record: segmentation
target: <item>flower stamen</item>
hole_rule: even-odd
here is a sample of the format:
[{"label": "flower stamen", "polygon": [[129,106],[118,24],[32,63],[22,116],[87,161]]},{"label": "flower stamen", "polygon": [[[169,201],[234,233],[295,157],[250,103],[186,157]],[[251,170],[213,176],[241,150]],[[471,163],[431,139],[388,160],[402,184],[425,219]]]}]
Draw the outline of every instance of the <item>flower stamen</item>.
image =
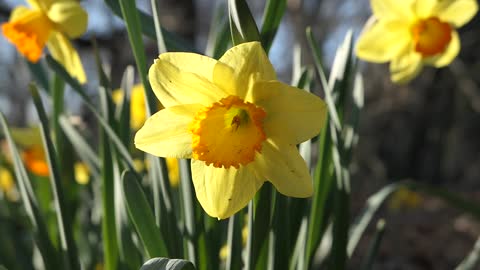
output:
[{"label": "flower stamen", "polygon": [[262,143],[266,138],[263,128],[263,120],[266,114],[263,109],[243,100],[236,96],[230,95],[196,113],[194,120],[190,125],[189,130],[192,134],[192,155],[194,159],[205,161],[207,165],[211,164],[215,167],[219,168],[223,167],[228,168],[232,166],[238,169],[240,165],[245,165],[253,161],[256,152],[260,152]]},{"label": "flower stamen", "polygon": [[430,17],[432,18],[423,19],[418,21],[412,26],[411,30],[415,51],[420,53],[424,57],[429,57],[435,55],[444,51],[450,42],[452,37],[451,35],[452,29],[450,24],[441,21],[436,17]]}]

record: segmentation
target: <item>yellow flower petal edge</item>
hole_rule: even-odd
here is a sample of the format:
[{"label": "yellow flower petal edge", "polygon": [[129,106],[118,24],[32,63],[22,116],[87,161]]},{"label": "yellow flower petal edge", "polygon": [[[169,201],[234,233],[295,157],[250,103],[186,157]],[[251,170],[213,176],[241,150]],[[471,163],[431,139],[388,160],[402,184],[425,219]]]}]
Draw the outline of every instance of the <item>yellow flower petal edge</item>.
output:
[{"label": "yellow flower petal edge", "polygon": [[387,0],[370,0],[374,17],[367,23],[356,44],[356,55],[363,60],[378,63],[390,62],[391,80],[398,83],[406,83],[418,75],[424,66],[444,67],[452,62],[460,50],[460,42],[456,29],[471,20],[478,11],[478,3],[474,0],[409,0],[405,1]]},{"label": "yellow flower petal edge", "polygon": [[77,1],[69,0],[29,0],[32,9],[20,6],[13,10],[8,22],[1,25],[3,34],[11,43],[15,45],[18,51],[31,62],[35,63],[39,61],[43,53],[45,47],[48,46],[53,58],[63,65],[67,71],[81,83],[86,83],[86,76],[78,54],[71,44],[67,37],[74,38],[78,37],[86,31],[87,27],[88,15]]},{"label": "yellow flower petal edge", "polygon": [[236,46],[227,51],[218,61],[207,57],[189,53],[168,53],[160,55],[149,71],[150,82],[156,95],[165,107],[147,120],[145,124],[135,135],[135,144],[137,148],[151,154],[164,157],[192,158],[192,178],[198,200],[206,212],[213,217],[221,219],[227,218],[246,206],[265,181],[269,181],[284,195],[296,197],[307,197],[312,195],[313,185],[307,166],[297,150],[296,145],[311,138],[319,133],[326,121],[326,105],[320,98],[303,90],[278,82],[272,66],[259,42],[251,42]]}]

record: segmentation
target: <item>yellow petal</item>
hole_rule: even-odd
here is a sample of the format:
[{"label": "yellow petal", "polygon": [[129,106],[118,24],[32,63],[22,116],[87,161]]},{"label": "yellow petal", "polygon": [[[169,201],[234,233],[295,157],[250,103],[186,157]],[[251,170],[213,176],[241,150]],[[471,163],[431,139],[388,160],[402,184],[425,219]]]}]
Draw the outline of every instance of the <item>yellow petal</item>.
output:
[{"label": "yellow petal", "polygon": [[404,54],[397,58],[392,60],[390,64],[390,68],[391,76],[392,81],[398,83],[406,83],[413,79],[421,70],[423,66],[422,62],[422,58],[420,54],[415,52],[412,50],[406,50]]},{"label": "yellow petal", "polygon": [[198,54],[188,53],[164,53],[158,57],[150,68],[149,73],[149,80],[153,90],[157,97],[164,106],[168,107],[180,104],[188,104],[199,103],[204,105],[208,105],[219,100],[229,95],[222,83],[216,83],[214,79],[214,75],[217,71],[221,74],[230,74],[234,71],[229,71],[229,67],[220,63],[213,59]]},{"label": "yellow petal", "polygon": [[36,9],[40,9],[46,11],[47,11],[50,6],[54,0],[26,0],[29,5]]},{"label": "yellow petal", "polygon": [[188,131],[188,127],[197,111],[204,107],[197,104],[189,104],[169,107],[158,112],[148,118],[143,127],[135,134],[135,146],[141,150],[156,156],[183,158],[190,158],[192,150],[192,134]]},{"label": "yellow petal", "polygon": [[443,0],[436,6],[435,12],[440,20],[451,23],[457,28],[464,25],[471,20],[478,11],[478,5],[476,0]]},{"label": "yellow petal", "polygon": [[412,10],[412,6],[415,0],[401,0],[403,1],[395,0],[371,0],[371,5],[372,11],[375,17],[379,19],[393,19],[410,20],[414,16]]},{"label": "yellow petal", "polygon": [[413,5],[413,9],[416,16],[417,17],[422,19],[430,17],[433,13],[436,6],[437,6],[438,0],[417,0]]},{"label": "yellow petal", "polygon": [[118,105],[122,103],[124,96],[124,90],[119,88],[120,89],[117,89],[113,90],[112,95],[112,99],[115,104]]},{"label": "yellow petal", "polygon": [[249,84],[249,80],[252,75],[255,76],[255,80],[276,80],[276,73],[263,48],[259,42],[250,42],[248,43],[243,43],[228,50],[219,60],[221,62],[229,66],[234,70],[236,81],[237,96],[244,98]]},{"label": "yellow petal", "polygon": [[13,21],[18,19],[24,16],[30,12],[34,12],[33,11],[26,7],[22,6],[19,6],[14,9],[13,9],[9,19],[9,21]]},{"label": "yellow petal", "polygon": [[263,81],[255,83],[252,93],[253,103],[265,109],[267,114],[264,120],[264,127],[267,137],[281,138],[283,141],[298,144],[311,138],[318,134],[325,123],[327,112],[326,104],[318,97],[308,92],[285,84],[277,81],[272,81],[264,82]]},{"label": "yellow petal", "polygon": [[70,1],[65,1],[63,2],[54,2],[48,11],[48,16],[51,20],[57,24],[58,30],[62,32],[71,38],[75,38],[80,36],[87,30],[88,15],[78,2]]},{"label": "yellow petal", "polygon": [[210,166],[206,166],[204,161],[192,160],[191,164],[192,174],[192,178],[197,198],[205,211],[211,216],[220,219],[224,219],[229,217],[246,206],[248,202],[252,199],[264,181],[259,179],[252,170],[250,166],[242,166],[238,169],[231,167],[227,169]]},{"label": "yellow petal", "polygon": [[424,60],[427,64],[432,65],[438,68],[446,66],[452,62],[455,59],[458,54],[460,50],[460,40],[457,32],[454,30],[452,33],[451,40],[448,46],[443,53],[438,56],[432,57]]},{"label": "yellow petal", "polygon": [[367,61],[378,63],[382,63],[387,62],[398,56],[400,52],[404,50],[409,44],[411,40],[411,34],[410,36],[408,25],[400,21],[390,21],[386,22],[378,21],[369,26],[367,26],[362,33],[359,38],[356,45],[356,53],[358,57]]},{"label": "yellow petal", "polygon": [[134,85],[131,91],[130,104],[130,113],[131,127],[135,130],[139,129],[144,123],[146,119],[147,111],[146,113],[145,95],[144,88],[142,84]]},{"label": "yellow petal", "polygon": [[15,10],[14,10],[9,22],[2,24],[2,31],[4,36],[12,43],[16,46],[17,50],[31,62],[35,63],[39,61],[46,43],[50,35],[54,25],[41,10],[34,9],[30,10],[25,8],[20,8]]},{"label": "yellow petal", "polygon": [[279,192],[287,196],[304,198],[313,195],[313,186],[308,167],[294,144],[289,144],[269,139],[262,146],[261,152],[256,158],[252,165],[258,173],[272,183]]},{"label": "yellow petal", "polygon": [[81,83],[86,83],[86,75],[82,64],[79,56],[76,50],[72,45],[68,39],[62,34],[58,32],[52,32],[48,41],[47,46],[53,58],[61,64],[62,64],[67,71],[71,76],[75,78]]}]

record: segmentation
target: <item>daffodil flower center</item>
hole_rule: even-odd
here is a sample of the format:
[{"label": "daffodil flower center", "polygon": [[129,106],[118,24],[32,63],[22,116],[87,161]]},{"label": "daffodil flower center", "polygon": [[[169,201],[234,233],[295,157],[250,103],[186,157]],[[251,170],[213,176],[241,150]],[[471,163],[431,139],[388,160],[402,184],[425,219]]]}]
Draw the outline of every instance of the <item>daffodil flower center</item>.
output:
[{"label": "daffodil flower center", "polygon": [[429,57],[435,55],[444,51],[448,45],[451,39],[451,33],[452,29],[449,24],[441,21],[436,17],[429,17],[431,18],[423,19],[418,21],[412,26],[411,31],[414,43],[415,51],[420,53],[424,57]]},{"label": "daffodil flower center", "polygon": [[261,108],[251,103],[245,101],[236,96],[231,95],[197,112],[194,119],[190,125],[189,130],[192,134],[192,155],[194,159],[205,161],[206,164],[219,168],[223,167],[228,168],[232,166],[238,169],[240,165],[245,165],[253,161],[256,153],[261,151],[262,142],[267,138],[263,129],[263,120],[266,115],[265,111]]},{"label": "daffodil flower center", "polygon": [[18,51],[30,61],[35,63],[40,59],[41,55],[49,36],[51,30],[53,29],[54,25],[46,15],[42,12],[38,11],[39,12],[32,12],[27,16],[11,22],[5,23],[2,26],[2,31],[5,37],[17,47]]}]

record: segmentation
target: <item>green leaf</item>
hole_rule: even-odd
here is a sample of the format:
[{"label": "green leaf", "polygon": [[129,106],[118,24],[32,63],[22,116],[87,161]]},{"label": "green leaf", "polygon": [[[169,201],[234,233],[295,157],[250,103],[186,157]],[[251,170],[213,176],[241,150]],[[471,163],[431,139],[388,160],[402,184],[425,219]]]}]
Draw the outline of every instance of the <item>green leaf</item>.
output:
[{"label": "green leaf", "polygon": [[[190,44],[190,43],[182,39],[176,35],[162,28],[163,37],[165,38],[165,43],[168,51],[180,51],[195,52],[195,50]],[[139,14],[140,23],[144,34],[152,39],[156,39],[156,34],[153,20],[151,16],[144,12],[137,9],[136,10]],[[121,8],[118,0],[104,0],[113,12],[115,14],[121,18],[124,18],[122,14]]]},{"label": "green leaf", "polygon": [[306,33],[308,42],[314,57],[315,64],[316,70],[321,82],[324,91],[325,97],[325,101],[328,107],[329,113],[329,117],[336,130],[341,130],[341,124],[339,116],[335,104],[334,99],[332,95],[332,89],[329,85],[326,74],[323,67],[321,58],[320,49],[312,33],[311,28],[307,28]]},{"label": "green leaf", "polygon": [[76,247],[73,239],[72,226],[67,214],[69,210],[63,193],[64,190],[60,175],[59,165],[53,143],[49,134],[49,126],[46,114],[36,86],[31,83],[30,89],[35,107],[36,107],[40,122],[43,143],[46,150],[46,159],[48,164],[50,175],[50,181],[54,197],[55,208],[57,212],[58,230],[59,230],[61,247],[66,259],[66,267],[69,269],[80,269]]},{"label": "green leaf", "polygon": [[64,69],[62,66],[57,63],[54,59],[47,55],[47,60],[56,73],[62,77],[72,88],[76,92],[77,92],[85,103],[87,107],[93,114],[97,119],[104,130],[105,130],[111,141],[112,145],[116,147],[125,162],[127,162],[128,166],[133,170],[134,167],[133,160],[128,150],[125,146],[122,141],[115,132],[110,126],[108,122],[104,119],[98,111],[97,107],[92,103],[90,99],[85,93],[84,89],[80,86],[76,80],[71,77]]},{"label": "green leaf", "polygon": [[47,55],[46,58],[47,62],[51,69],[67,83],[86,101],[90,102],[90,99],[81,85],[81,84],[66,71],[65,68],[49,55]]},{"label": "green leaf", "polygon": [[0,111],[0,124],[2,127],[7,142],[12,155],[14,168],[16,177],[20,191],[20,194],[28,217],[32,225],[33,233],[35,241],[43,259],[46,269],[60,269],[60,264],[61,260],[60,255],[51,241],[45,222],[45,217],[42,215],[38,205],[37,199],[31,185],[30,179],[23,163],[18,150],[13,140],[4,115]]},{"label": "green leaf", "polygon": [[398,184],[391,184],[384,187],[380,190],[368,198],[366,205],[362,213],[355,221],[351,226],[349,240],[347,250],[349,257],[351,257],[361,237],[365,231],[368,225],[372,219],[375,213],[383,203],[388,197],[401,186]]},{"label": "green leaf", "polygon": [[198,235],[196,230],[195,217],[194,198],[193,187],[191,179],[191,171],[188,160],[180,160],[180,172],[181,178],[180,185],[182,197],[183,210],[185,226],[185,232],[189,237],[186,238],[187,258],[194,263],[198,264],[197,256],[198,244]]},{"label": "green leaf", "polygon": [[125,201],[122,192],[122,184],[120,168],[121,168],[121,162],[119,162],[117,153],[112,150],[113,168],[114,189],[115,221],[120,265],[119,269],[137,270],[140,265],[142,264],[143,260],[142,256],[132,238],[135,232],[129,221],[129,219]]},{"label": "green leaf", "polygon": [[236,45],[247,42],[254,41],[260,41],[260,35],[254,19],[248,6],[245,0],[228,0],[229,18],[231,35],[233,44]]},{"label": "green leaf", "polygon": [[38,63],[33,63],[25,59],[25,61],[27,64],[30,71],[34,76],[43,89],[46,90],[50,89],[49,80],[46,72],[43,66],[41,61],[37,62]]},{"label": "green leaf", "polygon": [[480,237],[479,237],[476,242],[472,250],[468,255],[455,269],[456,270],[472,270],[477,269],[480,265]]},{"label": "green leaf", "polygon": [[97,75],[99,79],[99,85],[106,89],[111,90],[112,88],[111,83],[109,79],[104,70],[103,65],[98,48],[97,44],[96,39],[92,38],[91,40],[93,47],[93,49],[95,60],[97,71]]},{"label": "green leaf", "polygon": [[140,269],[141,270],[195,270],[195,269],[194,265],[190,262],[186,260],[177,259],[159,258],[153,258],[146,262],[145,263]]},{"label": "green leaf", "polygon": [[255,196],[253,201],[249,203],[248,210],[248,234],[246,250],[246,261],[245,266],[247,270],[256,269],[262,269],[264,263],[266,263],[266,257],[261,257],[262,252],[268,245],[268,232],[270,228],[272,196],[272,185],[265,181],[259,192]]},{"label": "green leaf", "polygon": [[154,209],[156,223],[162,233],[163,237],[167,240],[166,243],[170,256],[177,257],[182,255],[183,253],[179,244],[182,240],[181,235],[177,226],[177,219],[173,203],[172,198],[168,175],[168,171],[165,158],[161,158],[146,154],[151,165],[151,169],[149,175],[152,184]]},{"label": "green leaf", "polygon": [[233,270],[237,270],[242,269],[242,228],[243,214],[244,213],[240,212],[229,218],[228,225],[227,244],[228,250],[228,254],[226,262],[226,269]]},{"label": "green leaf", "polygon": [[59,117],[59,123],[65,134],[72,144],[76,151],[76,154],[90,167],[91,173],[95,176],[99,176],[100,167],[99,169],[100,159],[91,148],[89,144],[81,135],[76,129],[64,115]]},{"label": "green leaf", "polygon": [[306,238],[307,234],[307,230],[308,222],[307,217],[304,217],[301,222],[301,223],[295,244],[292,257],[290,261],[289,268],[289,270],[301,269],[305,269],[305,260],[303,259],[305,256],[305,250],[306,246],[305,244],[307,240]]},{"label": "green leaf", "polygon": [[120,138],[124,145],[129,146],[132,142],[131,137],[131,121],[130,117],[131,107],[131,95],[132,89],[134,85],[134,68],[128,65],[123,74],[121,84],[121,91],[123,91],[123,97],[122,101],[118,105],[115,112],[115,117],[118,124],[118,128],[117,132]]},{"label": "green leaf", "polygon": [[[104,254],[104,266],[106,270],[112,270],[117,269],[118,261],[118,249],[116,225],[115,212],[116,207],[115,202],[115,187],[113,171],[113,155],[109,138],[105,130],[101,129],[100,132],[100,153],[102,168],[101,166],[102,196],[102,210],[103,214],[102,223],[103,250]],[[113,126],[111,103],[107,92],[104,87],[99,87],[99,94],[102,112],[105,119],[106,119],[110,126]]]},{"label": "green leaf", "polygon": [[263,17],[263,21],[261,31],[261,36],[262,44],[266,51],[268,52],[272,44],[276,34],[282,18],[285,12],[287,0],[268,0],[265,9]]},{"label": "green leaf", "polygon": [[158,108],[156,102],[156,98],[151,88],[150,84],[148,80],[148,75],[145,54],[145,49],[143,44],[139,14],[137,9],[135,0],[119,0],[120,5],[123,17],[125,21],[127,29],[130,44],[132,48],[135,60],[145,92],[146,110],[148,116],[157,111]]},{"label": "green leaf", "polygon": [[361,269],[366,270],[372,269],[373,268],[373,264],[378,253],[380,246],[385,230],[385,220],[381,219],[377,222],[377,224],[374,236],[370,243],[367,253],[367,257],[366,257],[362,266]]},{"label": "green leaf", "polygon": [[151,4],[153,19],[155,28],[155,32],[157,43],[158,50],[159,54],[167,52],[167,48],[164,39],[161,24],[160,25],[159,7],[156,0],[151,0]]},{"label": "green leaf", "polygon": [[127,170],[122,173],[122,183],[123,193],[130,218],[133,223],[140,238],[146,250],[148,256],[151,258],[159,256],[167,256],[168,254],[164,239],[163,238],[155,223],[155,219],[146,197],[135,175]]},{"label": "green leaf", "polygon": [[314,173],[314,190],[308,223],[308,233],[306,239],[305,261],[303,264],[306,268],[311,264],[314,255],[325,231],[328,218],[327,213],[327,200],[332,189],[332,185],[334,181],[334,177],[332,175],[332,157],[331,152],[332,150],[330,132],[330,120],[327,119],[325,125],[320,134],[318,146],[318,158]]},{"label": "green leaf", "polygon": [[[274,200],[272,223],[272,228],[270,232],[269,247],[269,269],[287,269],[291,251],[294,247],[293,243],[290,243],[290,234],[289,230],[293,223],[290,219],[287,198],[276,191],[274,194],[275,199]],[[296,209],[293,211],[302,211],[302,209]]]},{"label": "green leaf", "polygon": [[231,41],[231,35],[229,29],[229,23],[226,16],[224,3],[222,1],[218,6],[210,24],[210,29],[207,41],[206,50],[205,54],[216,59],[218,59],[224,54],[228,47]]}]

